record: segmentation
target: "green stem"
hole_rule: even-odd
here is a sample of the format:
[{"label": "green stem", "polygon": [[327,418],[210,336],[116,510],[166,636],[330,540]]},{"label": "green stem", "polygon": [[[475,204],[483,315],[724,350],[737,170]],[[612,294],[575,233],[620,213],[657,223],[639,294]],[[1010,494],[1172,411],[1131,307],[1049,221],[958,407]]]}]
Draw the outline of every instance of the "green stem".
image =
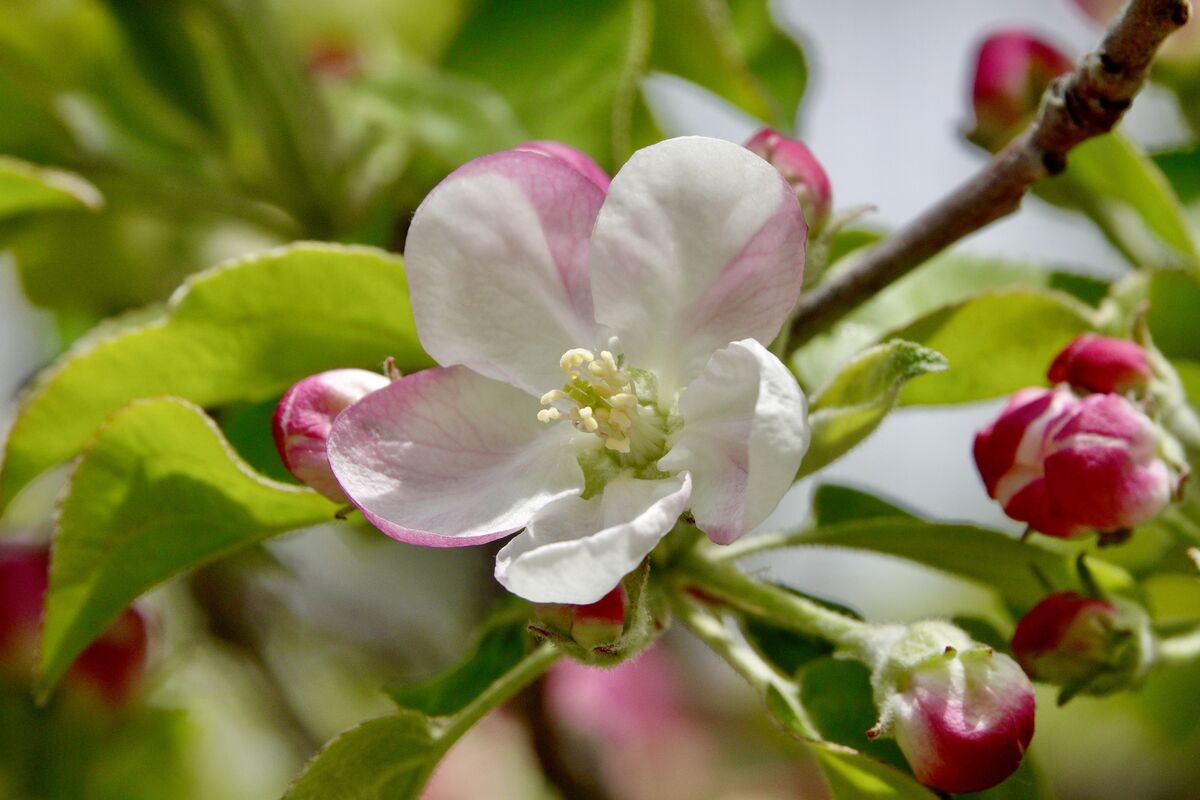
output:
[{"label": "green stem", "polygon": [[731,563],[759,553],[803,545],[809,532],[806,528],[801,530],[770,532],[745,537],[712,553],[710,560],[717,563]]},{"label": "green stem", "polygon": [[690,553],[678,563],[678,573],[684,580],[685,586],[693,586],[737,610],[769,620],[778,625],[829,641],[850,655],[868,663],[873,663],[871,641],[875,627],[824,607],[813,601],[775,586],[752,579],[733,566],[710,559],[701,550]]},{"label": "green stem", "polygon": [[672,607],[676,617],[695,635],[728,663],[755,691],[766,698],[772,689],[787,704],[799,733],[804,736],[815,739],[821,738],[816,728],[799,702],[799,688],[795,682],[785,677],[762,659],[755,651],[732,635],[724,619],[714,614],[697,602],[676,594],[672,599]]},{"label": "green stem", "polygon": [[1200,661],[1200,626],[1188,632],[1159,640],[1156,652],[1156,662],[1163,665],[1172,665],[1189,664]]},{"label": "green stem", "polygon": [[440,733],[439,739],[449,747],[485,716],[521,691],[545,672],[561,655],[561,651],[553,643],[545,642],[497,680],[450,719]]}]

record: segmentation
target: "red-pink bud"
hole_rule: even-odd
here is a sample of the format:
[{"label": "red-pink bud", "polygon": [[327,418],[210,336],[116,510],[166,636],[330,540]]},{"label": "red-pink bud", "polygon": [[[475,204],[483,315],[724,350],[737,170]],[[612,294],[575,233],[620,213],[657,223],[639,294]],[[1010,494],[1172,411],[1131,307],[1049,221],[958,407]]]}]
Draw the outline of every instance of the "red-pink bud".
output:
[{"label": "red-pink bud", "polygon": [[832,192],[830,180],[819,162],[809,149],[801,141],[785,137],[770,129],[763,129],[746,142],[745,147],[773,165],[783,176],[796,192],[809,227],[813,229],[819,229],[832,210]]},{"label": "red-pink bud", "polygon": [[337,79],[344,79],[355,75],[362,69],[358,53],[352,46],[335,42],[318,43],[310,52],[307,65],[309,73],[316,76]]},{"label": "red-pink bud", "polygon": [[1146,351],[1132,341],[1106,337],[1088,333],[1078,336],[1059,353],[1049,368],[1048,377],[1052,383],[1067,383],[1076,388],[1092,392],[1109,393],[1123,393],[1133,390],[1145,390],[1153,376]]},{"label": "red-pink bud", "polygon": [[514,149],[520,151],[535,152],[565,162],[603,191],[607,192],[611,182],[611,178],[597,163],[580,150],[558,142],[547,140],[537,140],[524,143]]},{"label": "red-pink bud", "polygon": [[974,459],[990,496],[1000,502],[1007,514],[1043,533],[1065,538],[1096,531],[1115,532],[1148,521],[1165,508],[1185,476],[1160,457],[1159,451],[1171,445],[1165,434],[1123,396],[1114,394],[1094,394],[1080,399],[1064,389],[1051,390],[1030,388],[1015,394],[996,420],[975,437]]},{"label": "red-pink bud", "polygon": [[1109,669],[1116,662],[1114,651],[1119,639],[1124,638],[1120,634],[1117,609],[1105,600],[1084,597],[1071,591],[1047,596],[1020,619],[1012,639],[1012,649],[1018,661],[1028,674],[1037,679],[1063,685],[1077,684],[1090,681]]},{"label": "red-pink bud", "polygon": [[320,373],[301,380],[285,393],[277,406],[273,421],[273,434],[276,447],[285,466],[297,479],[335,502],[344,503],[349,502],[333,474],[326,453],[326,444],[334,420],[340,412],[368,394],[389,384],[389,379],[382,375],[359,369],[338,369]]},{"label": "red-pink bud", "polygon": [[919,781],[947,792],[973,792],[995,786],[1017,769],[1034,733],[1035,703],[1033,683],[1010,657],[984,649],[960,651],[948,647],[944,654],[931,657],[909,672],[906,682],[888,704],[895,738]]},{"label": "red-pink bud", "polygon": [[[0,545],[0,671],[26,681],[33,664],[47,583],[50,553],[46,546]],[[135,608],[127,608],[107,631],[93,642],[75,661],[64,680],[65,688],[94,695],[115,709],[126,705],[140,685],[148,651],[148,633],[145,617]]]},{"label": "red-pink bud", "polygon": [[1053,78],[1073,68],[1073,62],[1055,48],[1023,30],[1011,29],[997,32],[983,42],[977,56],[972,97],[975,116],[975,130],[970,134],[972,141],[994,152],[999,150],[1023,128],[1037,111],[1042,95]]},{"label": "red-pink bud", "polygon": [[582,647],[589,650],[614,643],[620,638],[624,630],[628,608],[628,596],[623,586],[619,585],[597,602],[585,605],[555,604],[535,604],[535,610],[539,618],[557,633],[572,640]]}]

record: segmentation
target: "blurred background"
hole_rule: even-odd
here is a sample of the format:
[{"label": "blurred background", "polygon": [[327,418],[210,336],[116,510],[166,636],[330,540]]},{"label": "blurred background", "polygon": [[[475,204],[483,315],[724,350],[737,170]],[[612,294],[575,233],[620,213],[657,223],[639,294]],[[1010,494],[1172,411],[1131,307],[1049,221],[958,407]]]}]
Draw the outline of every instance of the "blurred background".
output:
[{"label": "blurred background", "polygon": [[[30,376],[101,318],[161,300],[189,271],[298,237],[366,241],[399,250],[404,231],[380,228],[458,162],[527,138],[497,95],[474,91],[481,73],[472,41],[502,40],[514,31],[461,29],[466,9],[457,3],[298,0],[262,6],[281,26],[282,55],[261,43],[242,43],[246,65],[299,53],[303,63],[270,79],[316,83],[343,125],[320,140],[335,148],[385,133],[335,164],[302,160],[307,143],[279,140],[251,96],[228,88],[229,107],[189,101],[195,85],[155,86],[172,49],[172,26],[196,23],[192,4],[168,4],[180,18],[163,22],[150,3],[0,0],[0,152],[85,172],[109,200],[98,219],[65,214],[36,224],[3,223],[7,250],[0,255],[0,395],[10,402]],[[389,705],[377,688],[389,679],[429,675],[462,655],[498,590],[491,581],[489,553],[420,549],[399,545],[368,529],[328,526],[287,536],[155,591],[144,606],[153,641],[138,710],[106,738],[65,711],[43,745],[55,757],[33,768],[50,773],[104,751],[103,763],[74,785],[41,778],[34,796],[106,798],[183,797],[247,800],[277,797],[318,744]],[[683,636],[670,636],[632,667],[598,676],[564,665],[529,702],[495,715],[459,745],[427,791],[430,798],[552,798],[544,772],[571,798],[820,798],[825,791],[801,751],[777,735],[733,675]],[[970,84],[978,44],[997,28],[1026,27],[1075,57],[1096,44],[1101,30],[1069,0],[1010,0],[1004,3],[782,0],[770,5],[777,24],[800,46],[808,75],[795,126],[832,178],[835,207],[874,206],[861,224],[880,231],[898,227],[978,168],[987,155],[963,138],[971,123]],[[1031,771],[999,797],[1186,799],[1200,786],[1200,680],[1159,674],[1137,697],[1079,698],[1062,710],[1041,696]],[[764,528],[794,527],[806,518],[814,483],[841,483],[866,489],[933,518],[968,521],[1020,533],[983,491],[970,456],[971,438],[1000,405],[995,401],[934,410],[902,408],[853,453],[796,488]],[[762,559],[754,565],[793,586],[882,620],[957,614],[1000,619],[989,591],[889,557],[807,548]],[[1111,278],[1126,264],[1088,219],[1030,197],[1020,212],[963,242],[965,252]],[[763,123],[698,84],[651,70],[641,87],[661,132],[747,140]],[[1174,95],[1153,85],[1139,97],[1123,126],[1151,150],[1178,147],[1192,140]],[[0,524],[13,542],[43,540],[56,487],[52,479],[27,490]],[[252,37],[260,3],[212,3],[208,44],[231,30]],[[0,745],[20,739],[24,711],[6,708]],[[449,122],[465,106],[475,141]],[[600,3],[579,3],[578,15],[604,21]],[[23,797],[22,790],[0,778],[0,796]],[[846,707],[847,719],[858,725],[865,710]],[[301,102],[280,110],[281,116],[306,113]],[[318,138],[321,119],[298,125]],[[373,91],[350,91],[363,76]],[[237,82],[238,66],[219,80]]]}]

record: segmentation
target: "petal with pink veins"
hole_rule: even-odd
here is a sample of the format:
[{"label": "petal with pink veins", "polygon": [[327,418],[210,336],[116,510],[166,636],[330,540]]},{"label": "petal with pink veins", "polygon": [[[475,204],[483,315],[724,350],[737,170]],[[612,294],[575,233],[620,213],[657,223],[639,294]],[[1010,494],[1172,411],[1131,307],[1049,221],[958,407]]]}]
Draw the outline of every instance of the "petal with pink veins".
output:
[{"label": "petal with pink veins", "polygon": [[752,338],[733,343],[713,354],[702,374],[688,385],[678,400],[683,427],[669,452],[658,463],[659,469],[669,472],[690,471],[695,489],[691,509],[698,526],[717,544],[728,544],[765,519],[792,484],[810,439],[805,398],[794,377],[774,355]]},{"label": "petal with pink veins", "polygon": [[539,509],[556,498],[582,489],[583,480],[569,426],[547,426],[537,422],[538,400],[511,386],[483,377],[463,367],[430,369],[399,379],[340,413],[335,421],[328,445],[329,461],[342,488],[373,525],[397,540],[429,546],[456,546],[477,544],[503,537],[523,527]]}]

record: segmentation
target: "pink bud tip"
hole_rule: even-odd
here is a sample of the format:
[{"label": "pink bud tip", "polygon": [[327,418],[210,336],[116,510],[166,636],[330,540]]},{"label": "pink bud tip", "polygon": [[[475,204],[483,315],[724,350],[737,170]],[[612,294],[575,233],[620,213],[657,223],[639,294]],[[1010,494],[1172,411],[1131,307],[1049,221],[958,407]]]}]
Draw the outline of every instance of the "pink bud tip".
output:
[{"label": "pink bud tip", "polygon": [[558,142],[546,140],[536,140],[521,144],[514,150],[529,152],[535,152],[564,162],[573,168],[604,192],[608,190],[611,180],[607,173],[592,159],[580,150]]},{"label": "pink bud tip", "polygon": [[569,637],[582,647],[589,649],[615,643],[623,634],[628,606],[627,594],[623,585],[619,585],[595,603],[583,605],[557,604],[535,604],[535,611],[542,620],[558,633]]},{"label": "pink bud tip", "polygon": [[309,73],[316,76],[332,78],[349,78],[360,71],[361,66],[358,54],[352,47],[340,43],[328,42],[319,44],[313,48],[309,54],[308,63],[308,69]]},{"label": "pink bud tip", "polygon": [[1035,710],[1033,685],[1015,661],[999,653],[990,658],[933,658],[911,671],[906,688],[892,699],[896,740],[919,781],[947,792],[973,792],[995,786],[1016,771],[1033,736]]},{"label": "pink bud tip", "polygon": [[1058,50],[1023,30],[1012,29],[996,32],[982,43],[977,56],[972,95],[976,124],[972,139],[992,151],[997,151],[1022,129],[1037,110],[1041,96],[1054,78],[1072,69],[1073,62]]},{"label": "pink bud tip", "polygon": [[803,209],[806,221],[811,228],[820,228],[832,209],[832,190],[830,181],[822,166],[806,145],[798,140],[787,138],[768,128],[760,131],[745,143],[745,147],[773,165],[783,176],[795,191]]},{"label": "pink bud tip", "polygon": [[1048,378],[1053,383],[1067,383],[1078,389],[1103,393],[1123,393],[1133,390],[1145,390],[1153,376],[1146,352],[1138,345],[1130,341],[1091,334],[1082,334],[1069,343],[1056,357],[1048,371]]},{"label": "pink bud tip", "polygon": [[340,412],[368,394],[389,384],[388,377],[363,370],[353,369],[339,369],[320,373],[301,380],[285,393],[277,406],[273,421],[273,434],[276,447],[285,466],[298,480],[338,503],[349,502],[333,474],[326,453],[326,444],[335,418]]},{"label": "pink bud tip", "polygon": [[1020,619],[1012,640],[1012,648],[1021,666],[1034,678],[1060,684],[1068,684],[1089,680],[1104,670],[1111,659],[1117,625],[1117,609],[1108,601],[1084,597],[1071,591],[1047,596]]},{"label": "pink bud tip", "polygon": [[1134,527],[1156,516],[1168,503],[1184,478],[1157,455],[1164,434],[1121,394],[1095,394],[1079,399],[1068,391],[1031,388],[1014,394],[997,419],[975,437],[974,458],[989,495],[1000,503],[1009,516],[1051,536],[1067,538],[1094,531],[1109,532]]}]

